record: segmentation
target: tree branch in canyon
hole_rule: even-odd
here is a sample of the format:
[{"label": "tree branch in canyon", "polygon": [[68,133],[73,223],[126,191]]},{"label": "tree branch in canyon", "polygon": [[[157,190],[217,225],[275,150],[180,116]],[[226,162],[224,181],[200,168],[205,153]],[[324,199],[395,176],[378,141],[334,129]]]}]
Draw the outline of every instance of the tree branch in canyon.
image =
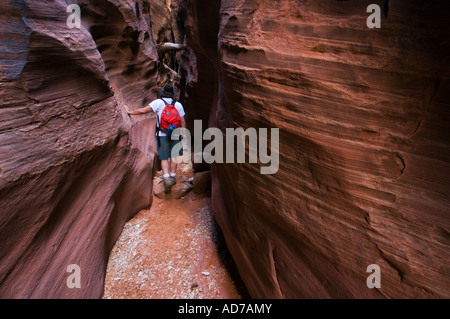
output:
[{"label": "tree branch in canyon", "polygon": [[[180,77],[176,71],[175,71],[166,64],[164,62],[160,62],[159,65],[159,66],[161,69],[159,73],[163,77],[167,76],[171,82],[178,82],[180,79]],[[167,79],[162,82],[166,83],[167,81]]]},{"label": "tree branch in canyon", "polygon": [[173,50],[178,51],[186,49],[187,47],[186,45],[168,42],[165,42],[157,44],[157,47],[156,47],[158,54],[162,54],[170,50]]}]

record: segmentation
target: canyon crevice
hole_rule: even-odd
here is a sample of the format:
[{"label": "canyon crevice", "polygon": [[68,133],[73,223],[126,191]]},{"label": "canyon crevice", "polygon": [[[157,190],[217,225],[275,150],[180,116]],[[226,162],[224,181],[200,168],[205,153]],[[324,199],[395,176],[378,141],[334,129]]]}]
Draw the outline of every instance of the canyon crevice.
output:
[{"label": "canyon crevice", "polygon": [[[128,117],[123,105],[135,109],[146,105],[157,96],[157,88],[168,82],[177,84],[190,130],[195,119],[203,119],[203,128],[279,128],[279,170],[274,174],[260,175],[260,163],[211,163],[212,209],[248,291],[253,298],[450,298],[450,187],[449,58],[447,2],[389,1],[389,11],[378,30],[366,26],[368,4],[377,3],[382,9],[384,1],[264,0],[80,1],[82,28],[67,28],[67,1],[44,2],[21,0],[0,3],[0,31],[0,298],[101,298],[108,256],[126,221],[152,203],[152,178],[158,165],[154,135],[155,116]],[[68,265],[78,264],[82,272],[82,289],[69,289],[66,284]],[[368,265],[379,264],[381,271],[381,288],[367,288]],[[196,170],[210,169],[208,164],[195,163]]]}]

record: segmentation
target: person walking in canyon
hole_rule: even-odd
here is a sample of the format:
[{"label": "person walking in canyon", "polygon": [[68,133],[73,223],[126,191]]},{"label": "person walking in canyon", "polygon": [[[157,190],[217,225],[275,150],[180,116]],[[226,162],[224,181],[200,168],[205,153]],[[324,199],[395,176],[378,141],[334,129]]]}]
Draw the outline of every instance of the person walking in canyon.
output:
[{"label": "person walking in canyon", "polygon": [[[185,112],[183,106],[181,103],[175,100],[177,93],[176,89],[171,84],[166,84],[165,86],[159,89],[160,98],[153,101],[143,108],[132,110],[125,106],[126,110],[129,115],[138,115],[148,113],[152,111],[156,113],[157,121],[156,135],[157,143],[157,149],[158,155],[161,161],[161,165],[163,172],[163,176],[165,192],[170,192],[171,188],[176,182],[177,165],[175,154],[172,153],[173,148],[179,143],[181,143],[181,140],[171,140],[171,132],[178,127],[186,128],[185,118],[184,120]],[[183,156],[181,147],[179,154],[176,154],[178,156]]]}]

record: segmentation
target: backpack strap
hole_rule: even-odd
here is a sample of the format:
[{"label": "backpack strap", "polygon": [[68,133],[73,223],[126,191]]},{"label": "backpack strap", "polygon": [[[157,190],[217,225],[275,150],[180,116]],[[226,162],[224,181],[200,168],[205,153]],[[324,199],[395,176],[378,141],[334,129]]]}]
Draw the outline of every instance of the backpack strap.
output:
[{"label": "backpack strap", "polygon": [[157,125],[156,123],[155,134],[157,139],[158,147],[161,147],[159,132],[160,131],[159,118],[157,113],[156,112]]},{"label": "backpack strap", "polygon": [[[157,121],[156,126],[155,133],[157,140],[158,146],[159,148],[161,144],[160,141],[160,137],[159,132],[161,131],[160,126],[160,122],[159,117],[157,111],[156,113],[156,117]],[[162,97],[161,100],[165,103],[163,104],[167,105],[167,103]]]},{"label": "backpack strap", "polygon": [[[160,121],[158,115],[158,113],[156,113],[157,121],[157,129],[159,132],[160,128]],[[160,98],[164,103],[166,107],[168,104],[163,98]],[[158,135],[159,137],[159,134]]]},{"label": "backpack strap", "polygon": [[[176,100],[172,98],[172,101],[171,106],[172,104],[175,108],[175,105],[177,101]],[[167,103],[162,97],[161,99],[167,107],[167,105],[169,105],[169,103]]]}]

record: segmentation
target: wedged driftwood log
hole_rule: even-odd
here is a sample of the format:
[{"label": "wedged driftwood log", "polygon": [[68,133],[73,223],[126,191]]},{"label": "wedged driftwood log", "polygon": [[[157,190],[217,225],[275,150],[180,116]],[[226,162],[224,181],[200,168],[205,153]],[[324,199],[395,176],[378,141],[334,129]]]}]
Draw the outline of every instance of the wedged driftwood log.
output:
[{"label": "wedged driftwood log", "polygon": [[165,43],[160,43],[158,44],[156,49],[157,49],[158,54],[161,54],[171,50],[178,51],[186,49],[187,47],[186,45],[168,42],[163,42]]},{"label": "wedged driftwood log", "polygon": [[159,63],[160,71],[159,78],[166,77],[170,80],[167,80],[163,81],[164,83],[169,82],[178,82],[180,79],[180,75],[166,64],[167,63],[161,62]]}]

